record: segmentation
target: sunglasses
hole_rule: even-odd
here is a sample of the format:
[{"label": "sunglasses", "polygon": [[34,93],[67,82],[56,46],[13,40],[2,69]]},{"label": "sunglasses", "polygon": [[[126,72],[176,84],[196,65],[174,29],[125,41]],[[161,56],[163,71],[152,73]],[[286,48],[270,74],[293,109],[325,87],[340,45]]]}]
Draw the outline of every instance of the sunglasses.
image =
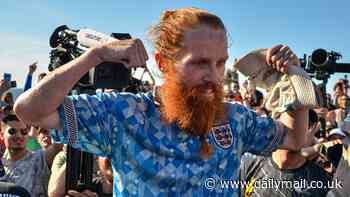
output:
[{"label": "sunglasses", "polygon": [[[13,128],[10,128],[8,131],[8,132],[11,136],[16,134],[16,133],[19,131]],[[22,136],[26,136],[29,132],[27,129],[20,129],[20,132]]]}]

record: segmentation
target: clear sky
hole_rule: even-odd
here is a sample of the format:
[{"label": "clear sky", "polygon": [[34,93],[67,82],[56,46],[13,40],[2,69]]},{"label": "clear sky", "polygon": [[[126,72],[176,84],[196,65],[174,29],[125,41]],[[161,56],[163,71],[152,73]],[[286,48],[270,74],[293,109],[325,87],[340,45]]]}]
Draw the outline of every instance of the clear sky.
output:
[{"label": "clear sky", "polygon": [[[1,0],[0,13],[0,36],[1,40],[0,55],[0,64],[1,78],[3,72],[9,72],[13,74],[13,78],[22,86],[27,70],[27,65],[34,61],[39,61],[39,72],[47,71],[50,48],[48,42],[50,35],[57,26],[64,24],[74,29],[89,27],[101,32],[109,33],[114,32],[128,32],[134,37],[141,38],[146,44],[149,54],[151,54],[152,49],[146,38],[146,31],[151,25],[156,23],[162,10],[193,6],[206,9],[220,16],[223,20],[229,32],[231,46],[229,50],[230,58],[226,66],[230,67],[234,59],[256,48],[268,47],[280,43],[289,45],[300,58],[304,53],[309,54],[317,48],[324,48],[328,50],[334,50],[342,54],[343,58],[340,62],[350,62],[350,43],[349,34],[350,16],[349,12],[350,6],[350,0],[304,0],[285,1],[275,0],[149,0],[129,0],[125,1],[109,0],[98,1],[88,0],[76,0],[72,1],[64,0],[59,1],[31,0],[22,1],[16,0]],[[344,73],[332,76],[327,89],[333,86],[334,79],[343,77]],[[148,65],[155,65],[152,57]]]}]

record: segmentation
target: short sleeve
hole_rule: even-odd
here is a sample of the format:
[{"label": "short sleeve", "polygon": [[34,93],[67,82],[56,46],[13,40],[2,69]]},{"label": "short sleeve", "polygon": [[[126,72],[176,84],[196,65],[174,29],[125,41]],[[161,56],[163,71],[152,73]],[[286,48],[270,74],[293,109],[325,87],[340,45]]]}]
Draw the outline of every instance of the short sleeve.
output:
[{"label": "short sleeve", "polygon": [[63,103],[58,110],[62,131],[52,129],[51,134],[54,140],[63,143],[71,145],[75,148],[101,156],[108,157],[111,155],[113,145],[118,144],[122,144],[118,137],[119,133],[125,131],[125,126],[123,123],[125,119],[125,116],[132,114],[135,109],[135,96],[126,95],[122,95],[119,93],[100,93],[96,95],[78,95],[66,97]]},{"label": "short sleeve", "polygon": [[240,137],[243,144],[243,152],[249,152],[258,155],[262,155],[266,156],[271,154],[275,150],[282,144],[287,132],[287,131],[283,125],[269,117],[263,117],[259,116],[254,112],[246,108],[242,107],[244,109],[240,109],[240,112],[243,117],[243,121],[239,122],[244,125],[242,125],[240,133]]}]

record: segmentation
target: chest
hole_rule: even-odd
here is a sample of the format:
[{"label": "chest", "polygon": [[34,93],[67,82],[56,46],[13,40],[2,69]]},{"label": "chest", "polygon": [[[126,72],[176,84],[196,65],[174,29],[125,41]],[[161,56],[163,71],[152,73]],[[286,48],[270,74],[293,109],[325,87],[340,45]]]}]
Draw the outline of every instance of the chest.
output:
[{"label": "chest", "polygon": [[[157,123],[146,123],[141,131],[136,131],[137,135],[133,134],[125,137],[125,143],[119,154],[123,156],[117,160],[116,167],[120,172],[132,170],[132,175],[136,179],[139,177],[146,177],[171,183],[172,181],[196,184],[204,177],[224,177],[228,179],[235,177],[237,178],[241,155],[237,141],[237,137],[229,124],[225,124],[214,127],[210,132],[206,140],[214,150],[209,160],[203,160],[200,156],[201,139],[189,135],[179,129],[175,126],[168,126]],[[123,160],[122,163],[119,159]]]}]

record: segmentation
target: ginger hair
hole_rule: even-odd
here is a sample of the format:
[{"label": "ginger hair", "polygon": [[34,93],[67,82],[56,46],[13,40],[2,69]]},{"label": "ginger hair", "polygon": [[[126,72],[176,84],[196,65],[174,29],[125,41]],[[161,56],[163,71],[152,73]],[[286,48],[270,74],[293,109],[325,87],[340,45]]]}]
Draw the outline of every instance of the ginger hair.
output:
[{"label": "ginger hair", "polygon": [[179,53],[183,47],[183,40],[185,32],[199,27],[203,25],[216,29],[222,29],[226,33],[226,29],[221,19],[217,16],[208,12],[208,11],[202,9],[190,7],[191,8],[185,8],[174,10],[168,10],[162,13],[159,23],[153,26],[148,33],[148,38],[152,41],[156,51],[160,53],[161,56],[171,62],[174,62]]}]

